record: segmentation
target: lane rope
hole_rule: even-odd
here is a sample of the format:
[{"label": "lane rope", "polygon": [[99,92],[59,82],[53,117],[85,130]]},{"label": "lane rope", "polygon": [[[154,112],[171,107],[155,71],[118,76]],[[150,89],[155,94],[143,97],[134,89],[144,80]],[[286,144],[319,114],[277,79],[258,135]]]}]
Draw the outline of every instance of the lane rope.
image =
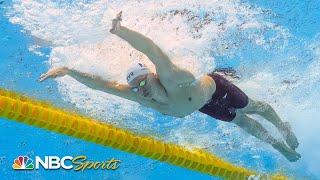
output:
[{"label": "lane rope", "polygon": [[200,149],[189,150],[181,146],[175,144],[162,142],[151,137],[143,136],[134,133],[94,119],[86,116],[58,108],[47,102],[36,100],[15,92],[0,88],[0,116],[10,120],[14,120],[18,122],[52,131],[57,133],[75,137],[98,144],[153,159],[200,172],[219,177],[223,179],[237,180],[246,179],[251,179],[259,176],[263,179],[285,180],[289,178],[278,173],[270,175],[266,174],[261,175],[257,172],[233,164],[210,153]]}]

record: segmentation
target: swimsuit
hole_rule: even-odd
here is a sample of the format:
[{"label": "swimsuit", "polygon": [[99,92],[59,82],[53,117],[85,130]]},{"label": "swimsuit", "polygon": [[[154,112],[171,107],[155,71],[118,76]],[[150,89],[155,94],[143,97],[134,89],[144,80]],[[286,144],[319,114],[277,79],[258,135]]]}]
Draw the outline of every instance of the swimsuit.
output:
[{"label": "swimsuit", "polygon": [[199,111],[208,115],[216,119],[229,122],[233,120],[235,118],[236,114],[236,109],[244,108],[248,103],[248,96],[236,86],[226,79],[220,75],[216,73],[210,73],[212,74],[208,74],[215,82],[216,86],[216,90],[207,104],[205,104],[201,109],[200,107]]}]

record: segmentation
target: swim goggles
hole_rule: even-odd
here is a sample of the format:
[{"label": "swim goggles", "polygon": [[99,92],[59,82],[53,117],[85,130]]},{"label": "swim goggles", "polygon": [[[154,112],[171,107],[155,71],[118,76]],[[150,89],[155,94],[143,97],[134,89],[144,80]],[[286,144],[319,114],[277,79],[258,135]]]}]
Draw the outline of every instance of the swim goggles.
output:
[{"label": "swim goggles", "polygon": [[146,80],[142,80],[139,84],[139,86],[137,87],[133,87],[132,90],[134,92],[138,92],[139,88],[141,88],[145,86],[146,84]]}]

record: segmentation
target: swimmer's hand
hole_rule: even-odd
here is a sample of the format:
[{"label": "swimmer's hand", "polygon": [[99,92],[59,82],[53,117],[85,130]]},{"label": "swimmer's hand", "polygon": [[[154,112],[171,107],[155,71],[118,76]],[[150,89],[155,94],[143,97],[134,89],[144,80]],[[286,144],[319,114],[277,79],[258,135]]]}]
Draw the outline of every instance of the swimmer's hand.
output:
[{"label": "swimmer's hand", "polygon": [[39,79],[39,82],[41,82],[49,78],[53,78],[65,76],[67,73],[68,75],[69,69],[66,67],[61,67],[59,68],[54,68],[50,69],[47,73],[42,74]]},{"label": "swimmer's hand", "polygon": [[121,25],[120,22],[122,19],[122,11],[120,11],[117,15],[115,19],[112,20],[112,28],[110,30],[111,33],[114,34],[115,34],[118,29],[119,29]]}]

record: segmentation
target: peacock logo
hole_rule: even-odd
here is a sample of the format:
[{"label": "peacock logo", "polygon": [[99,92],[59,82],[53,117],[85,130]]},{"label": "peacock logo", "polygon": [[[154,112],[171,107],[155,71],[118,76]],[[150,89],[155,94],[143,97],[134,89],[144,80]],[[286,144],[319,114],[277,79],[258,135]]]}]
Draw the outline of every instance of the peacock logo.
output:
[{"label": "peacock logo", "polygon": [[14,161],[14,164],[13,162],[12,168],[16,170],[33,170],[34,168],[33,160],[27,156],[21,156],[17,157]]}]

